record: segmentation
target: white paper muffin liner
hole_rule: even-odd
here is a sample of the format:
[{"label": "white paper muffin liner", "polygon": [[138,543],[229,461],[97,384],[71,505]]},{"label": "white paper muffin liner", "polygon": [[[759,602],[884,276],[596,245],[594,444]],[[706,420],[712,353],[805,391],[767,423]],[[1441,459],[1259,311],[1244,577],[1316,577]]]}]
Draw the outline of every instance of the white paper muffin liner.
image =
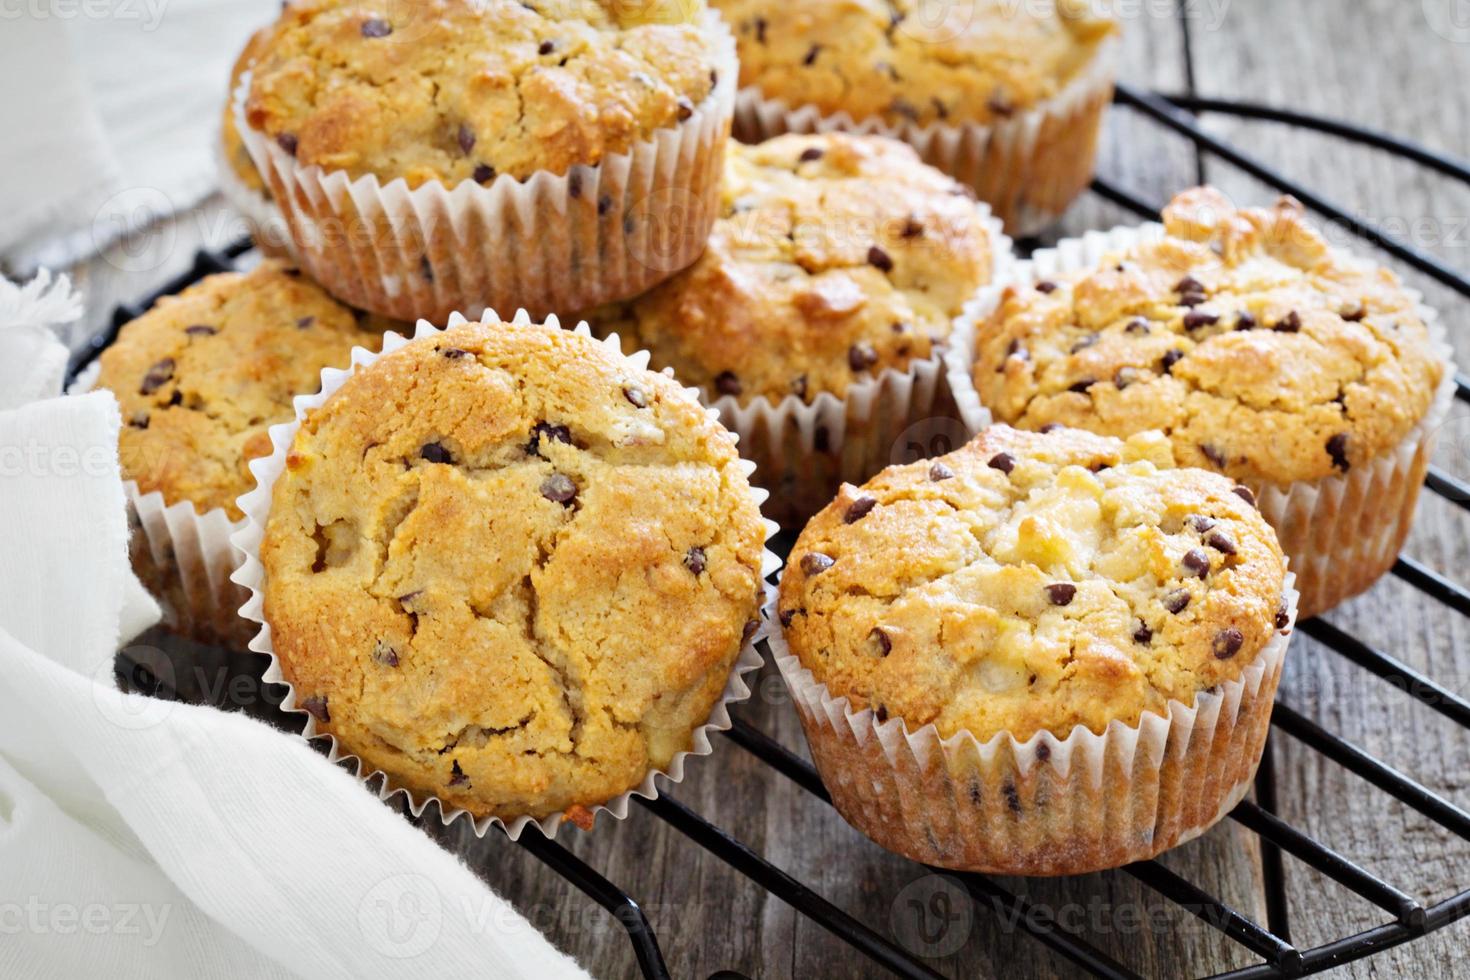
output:
[{"label": "white paper muffin liner", "polygon": [[[216,645],[241,652],[255,633],[254,625],[240,617],[237,610],[248,594],[230,579],[239,559],[230,538],[245,522],[233,520],[223,507],[200,512],[192,501],[180,501],[170,506],[159,491],[143,493],[135,480],[123,480],[130,530],[130,557],[135,573],[163,608],[166,627],[197,642]],[[68,394],[81,394],[95,389],[101,366],[96,361],[69,386]]]},{"label": "white paper muffin liner", "polygon": [[[408,343],[410,339],[391,331],[384,334],[380,354],[355,346],[349,369],[323,369],[321,391],[295,398],[295,420],[270,427],[273,454],[252,461],[250,467],[257,480],[256,488],[238,499],[246,519],[231,539],[243,558],[232,579],[249,593],[239,613],[259,627],[248,648],[271,658],[263,680],[287,687],[282,709],[302,717],[302,738],[327,738],[330,762],[349,761],[356,775],[386,803],[401,795],[412,815],[419,818],[432,803],[445,827],[462,817],[471,820],[476,836],[484,836],[493,824],[501,826],[513,841],[534,823],[547,838],[555,838],[563,822],[571,822],[566,810],[537,820],[526,815],[506,822],[497,817],[476,817],[435,797],[394,784],[386,773],[369,767],[331,734],[319,731],[315,717],[298,705],[296,690],[285,676],[273,646],[270,626],[264,619],[264,568],[260,560],[260,547],[270,510],[272,493],[298,429],[308,413],[324,404],[353,374]],[[693,748],[676,754],[666,769],[650,771],[637,786],[595,807],[588,808],[594,818],[604,812],[619,820],[626,818],[633,796],[654,799],[658,794],[658,776],[675,785],[683,780],[686,757],[711,754],[710,734],[730,728],[729,705],[748,699],[751,692],[743,676],[759,667],[763,660],[755,645],[772,631],[766,613],[774,599],[774,589],[766,580],[781,567],[781,560],[765,547],[761,566],[763,598],[756,631],[746,640],[731,670],[726,687],[707,721],[692,732]],[[650,355],[643,350],[624,357],[634,370],[647,370]],[[442,329],[420,319],[412,339],[439,334]],[[622,357],[617,335],[599,342]],[[521,309],[510,323],[531,324],[534,318]],[[469,322],[457,313],[448,319],[449,328]],[[502,322],[493,311],[485,311],[480,322]],[[778,531],[775,523],[763,519],[768,539]],[[592,337],[585,321],[575,328],[576,334]],[[764,503],[765,492],[752,484],[757,503]],[[546,319],[547,327],[561,327],[555,316]],[[748,478],[755,466],[742,460]],[[695,389],[684,389],[692,398],[697,396]],[[716,412],[706,410],[711,420],[717,420]]]},{"label": "white paper muffin liner", "polygon": [[293,244],[288,226],[274,202],[268,195],[247,185],[230,165],[224,154],[222,146],[216,143],[216,166],[221,193],[228,205],[242,217],[251,238],[260,250],[271,257],[292,258]]},{"label": "white paper muffin liner", "polygon": [[[911,361],[905,371],[892,368],[848,386],[842,397],[823,391],[809,402],[793,394],[774,401],[763,395],[744,402],[737,396],[700,397],[718,411],[722,423],[739,436],[742,455],[756,463],[764,486],[773,496],[765,512],[784,527],[798,527],[830,501],[843,482],[860,484],[888,465],[948,452],[957,447],[969,436],[954,420],[955,410],[942,400],[944,361],[937,349],[929,358]],[[992,250],[991,281],[1005,276],[1013,261],[1012,242],[987,204],[975,205]]]},{"label": "white paper muffin liner", "polygon": [[1235,679],[1199,693],[1192,706],[1170,699],[1164,713],[1146,711],[1135,726],[1113,720],[1101,734],[1077,725],[1065,739],[1043,730],[1022,741],[1003,731],[982,743],[967,730],[942,739],[932,723],[912,732],[900,717],[879,723],[872,708],[854,712],[847,697],[836,697],[791,653],[779,628],[769,638],[774,659],[791,692],[817,767],[837,809],[848,822],[884,847],[929,865],[999,874],[1046,875],[1086,873],[1149,858],[1203,834],[1246,795],[1259,763],[1283,663],[1296,619],[1297,595],[1289,572],[1284,594],[1290,619]]},{"label": "white paper muffin liner", "polygon": [[924,160],[970,187],[980,199],[989,203],[1010,234],[1017,237],[1032,236],[1054,222],[1091,181],[1102,119],[1112,96],[1118,42],[1109,38],[1099,46],[1093,60],[1056,95],[1007,119],[988,124],[889,122],[875,116],[857,122],[847,112],[825,115],[814,105],[793,106],[784,100],[764,97],[757,86],[742,87],[736,103],[734,133],[741,142],[756,143],[782,134],[839,131],[888,136],[909,143]]},{"label": "white paper muffin liner", "polygon": [[247,125],[244,110],[252,73],[244,73],[233,97],[240,135],[286,221],[300,263],[309,275],[350,305],[402,320],[427,318],[440,323],[457,311],[476,318],[489,308],[525,308],[538,318],[632,298],[690,265],[703,250],[715,216],[738,76],[734,39],[716,12],[707,10],[700,24],[712,40],[717,81],[712,94],[685,120],[595,165],[577,165],[561,176],[542,170],[524,181],[502,174],[485,187],[470,179],[449,187],[436,180],[411,190],[401,177],[383,184],[371,173],[353,180],[344,172],[301,166],[272,139]]},{"label": "white paper muffin liner", "polygon": [[[1404,287],[1427,327],[1432,351],[1445,366],[1444,376],[1424,416],[1396,447],[1347,473],[1282,485],[1261,481],[1241,480],[1255,494],[1260,512],[1274,528],[1296,574],[1303,619],[1313,617],[1366,590],[1392,566],[1413,523],[1418,498],[1438,434],[1453,406],[1456,369],[1444,326],[1437,312],[1423,303],[1420,292]],[[1127,226],[1061,241],[1056,247],[1037,251],[1029,261],[1014,262],[998,281],[985,289],[967,307],[945,356],[946,379],[961,418],[972,434],[990,424],[992,416],[975,391],[972,374],[978,325],[996,311],[1008,286],[1028,285],[1045,278],[1063,277],[1098,266],[1106,255],[1162,239],[1166,233],[1159,223]]]}]

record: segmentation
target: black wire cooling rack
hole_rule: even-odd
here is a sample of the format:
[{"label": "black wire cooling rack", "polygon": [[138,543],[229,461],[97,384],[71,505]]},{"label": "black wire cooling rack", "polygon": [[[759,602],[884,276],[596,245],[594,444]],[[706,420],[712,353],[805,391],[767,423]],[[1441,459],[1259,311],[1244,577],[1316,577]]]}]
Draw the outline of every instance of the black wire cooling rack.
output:
[{"label": "black wire cooling rack", "polygon": [[[1257,923],[1154,860],[1127,865],[1123,871],[1261,959],[1258,963],[1217,976],[1240,980],[1313,974],[1410,941],[1470,915],[1470,888],[1427,905],[1277,816],[1272,745],[1270,741],[1255,783],[1256,802],[1241,802],[1228,817],[1261,838],[1268,922]],[[1383,150],[1470,185],[1470,169],[1460,162],[1389,135],[1333,120],[1250,103],[1151,93],[1120,84],[1114,103],[1134,110],[1278,190],[1470,300],[1470,279],[1399,241],[1200,128],[1196,113],[1217,113],[1305,128]],[[938,977],[932,967],[848,914],[722,828],[667,794],[639,804],[719,859],[894,974],[905,977]],[[1470,841],[1470,813],[1285,705],[1275,705],[1273,727],[1397,799],[1460,838]],[[1380,908],[1387,916],[1379,925],[1305,949],[1291,943],[1282,861],[1285,852]],[[1063,929],[1050,913],[985,876],[935,869],[963,887],[978,907],[1002,916],[1087,974],[1111,979],[1139,976],[1078,933]],[[608,912],[623,926],[644,977],[669,977],[657,935],[635,898],[561,845],[529,830],[518,843]],[[1324,620],[1300,623],[1300,631],[1461,726],[1470,728],[1470,702],[1427,676]],[[75,354],[71,367],[74,376],[111,343],[121,325],[139,316],[158,296],[176,292],[208,274],[229,269],[251,246],[247,239],[218,252],[200,251],[192,268],[140,304],[117,308],[110,327]],[[738,718],[725,737],[827,805],[831,800],[814,768],[759,729]],[[1461,615],[1470,616],[1470,591],[1409,557],[1400,556],[1391,573]],[[1091,185],[1095,194],[1147,220],[1158,216],[1161,202],[1146,201],[1100,178]],[[1470,485],[1437,467],[1430,467],[1425,486],[1464,510],[1470,511]],[[119,677],[126,685],[165,697],[178,696],[143,664],[119,657]],[[1470,379],[1457,377],[1457,399],[1470,404]]]}]

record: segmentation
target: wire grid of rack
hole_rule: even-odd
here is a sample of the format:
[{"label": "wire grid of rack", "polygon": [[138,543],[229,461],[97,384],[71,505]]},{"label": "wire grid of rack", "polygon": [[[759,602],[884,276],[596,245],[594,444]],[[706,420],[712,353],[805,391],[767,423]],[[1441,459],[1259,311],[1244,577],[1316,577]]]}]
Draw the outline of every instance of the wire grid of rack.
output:
[{"label": "wire grid of rack", "polygon": [[[1130,864],[1122,870],[1260,958],[1261,962],[1218,975],[1240,980],[1313,974],[1415,939],[1470,915],[1470,887],[1427,905],[1275,815],[1277,787],[1270,741],[1255,785],[1256,801],[1241,802],[1228,817],[1261,838],[1268,923],[1253,921],[1155,860]],[[1250,103],[1151,93],[1120,84],[1115,100],[1282,192],[1470,301],[1470,279],[1392,237],[1200,128],[1194,113],[1218,113],[1300,127],[1381,149],[1470,185],[1470,168],[1453,159],[1383,133],[1324,118]],[[894,974],[906,977],[938,977],[929,965],[852,916],[677,799],[667,794],[639,804],[731,867]],[[1470,813],[1285,705],[1277,704],[1271,721],[1274,729],[1313,750],[1465,840],[1470,840]],[[1379,925],[1308,948],[1290,943],[1282,853],[1291,855],[1387,913]],[[1130,978],[1138,975],[1080,935],[1062,928],[1051,914],[984,875],[935,869],[960,885],[979,907],[1003,916],[1079,969],[1098,977]],[[634,897],[561,845],[531,831],[518,844],[579,889],[621,923],[644,977],[669,977],[657,934]],[[1426,675],[1323,620],[1300,623],[1302,632],[1371,674],[1399,686],[1424,707],[1470,729],[1470,703]],[[75,355],[71,372],[78,373],[157,297],[175,292],[208,274],[228,269],[252,246],[247,239],[218,252],[200,251],[192,268],[140,304],[116,309],[110,327]],[[814,767],[762,731],[737,717],[726,737],[826,805],[831,801]],[[1403,555],[1391,573],[1459,615],[1470,616],[1470,590]],[[1091,185],[1095,194],[1147,220],[1158,215],[1160,202],[1146,201],[1100,178]],[[1470,512],[1470,484],[1431,465],[1425,487]],[[119,674],[126,684],[165,697],[174,695],[143,665],[119,658]],[[1470,404],[1470,378],[1457,376],[1457,400]]]}]

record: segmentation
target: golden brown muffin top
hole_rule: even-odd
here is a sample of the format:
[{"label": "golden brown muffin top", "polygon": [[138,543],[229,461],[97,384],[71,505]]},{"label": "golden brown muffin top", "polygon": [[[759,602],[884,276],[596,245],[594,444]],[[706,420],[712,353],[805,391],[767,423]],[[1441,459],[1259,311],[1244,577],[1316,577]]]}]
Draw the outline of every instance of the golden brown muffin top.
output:
[{"label": "golden brown muffin top", "polygon": [[989,124],[1005,120],[1054,96],[1095,60],[1100,45],[1116,29],[1112,19],[1091,13],[1083,0],[1025,3],[1008,0],[964,0],[940,5],[924,0],[713,0],[737,33],[742,85],[757,87],[766,98],[783,100],[790,106],[814,105],[825,115],[845,112],[858,121],[876,117],[890,123]]},{"label": "golden brown muffin top", "polygon": [[401,784],[481,815],[538,817],[597,804],[627,790],[691,745],[691,732],[707,720],[757,614],[764,527],[731,436],[674,380],[639,368],[595,340],[551,327],[467,324],[411,342],[354,375],[302,424],[277,484],[261,550],[265,573],[265,612],[277,654],[302,706],[354,753]]},{"label": "golden brown muffin top", "polygon": [[1169,434],[1179,463],[1219,470],[1235,479],[1283,484],[1346,472],[1394,448],[1426,414],[1445,371],[1414,300],[1391,272],[1334,250],[1305,220],[1300,204],[1286,198],[1271,209],[1237,209],[1212,188],[1181,193],[1164,211],[1165,237],[1107,256],[1088,272],[1008,290],[996,312],[978,327],[973,378],[981,400],[999,420],[1030,429],[1057,422],[1119,437],[1154,428]]},{"label": "golden brown muffin top", "polygon": [[681,379],[712,393],[779,400],[793,394],[810,401],[823,391],[842,396],[851,384],[932,356],[935,342],[946,339],[965,303],[991,278],[996,244],[972,198],[959,183],[921,162],[909,145],[885,138],[832,134],[816,136],[783,136],[755,146],[731,145],[727,154],[721,208],[707,248],[694,266],[619,310],[592,316],[601,330],[618,329],[633,345],[650,350],[657,365],[672,366]]},{"label": "golden brown muffin top", "polygon": [[436,179],[450,186],[469,179],[485,184],[499,173],[522,179],[542,170],[562,174],[575,164],[592,165],[688,118],[714,90],[715,43],[702,24],[703,0],[659,0],[634,6],[612,0],[421,0],[384,8],[366,0],[321,0],[287,6],[256,62],[245,113],[250,126],[264,132],[301,163],[358,176],[375,173],[384,183],[402,176],[412,188]]},{"label": "golden brown muffin top", "polygon": [[1003,730],[1023,741],[1042,729],[1064,739],[1077,724],[1099,733],[1114,719],[1132,726],[1144,711],[1163,712],[1170,698],[1191,705],[1197,693],[1238,676],[1287,621],[1283,607],[1284,561],[1272,529],[1229,480],[1199,469],[1170,469],[1168,444],[1155,434],[1123,442],[1063,428],[1044,435],[994,425],[952,454],[886,470],[860,488],[847,485],[799,536],[780,584],[780,616],[791,651],[835,697],[850,697],[854,711],[872,706],[880,721],[899,716],[911,732],[933,722],[943,738],[966,729],[982,741]]},{"label": "golden brown muffin top", "polygon": [[268,427],[293,418],[292,397],[319,391],[322,368],[347,365],[354,345],[376,350],[384,330],[398,326],[395,322],[362,314],[337,302],[313,282],[285,263],[268,261],[247,273],[224,273],[208,277],[178,295],[161,299],[150,311],[123,327],[116,341],[101,355],[98,387],[112,391],[121,407],[120,461],[125,478],[136,481],[143,494],[159,490],[169,505],[190,500],[201,513],[221,507],[236,521],[242,516],[234,501],[255,484],[247,463],[270,452]]}]

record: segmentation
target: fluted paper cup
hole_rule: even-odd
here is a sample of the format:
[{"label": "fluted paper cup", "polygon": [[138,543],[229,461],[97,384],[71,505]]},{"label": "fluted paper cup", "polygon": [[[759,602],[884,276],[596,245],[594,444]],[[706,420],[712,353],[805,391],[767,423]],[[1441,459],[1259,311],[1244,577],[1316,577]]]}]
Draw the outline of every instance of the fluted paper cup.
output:
[{"label": "fluted paper cup", "polygon": [[[385,802],[401,798],[416,818],[432,806],[446,827],[461,817],[470,820],[478,837],[487,833],[492,826],[500,825],[514,841],[533,823],[547,838],[554,838],[565,821],[590,828],[597,815],[605,812],[619,820],[626,818],[632,797],[657,798],[659,777],[674,785],[682,781],[687,757],[709,755],[712,750],[710,734],[730,728],[729,706],[749,698],[750,690],[743,677],[763,662],[755,644],[771,632],[766,612],[774,600],[774,589],[766,580],[780,568],[782,561],[767,548],[763,550],[761,571],[764,600],[755,632],[745,640],[723,692],[706,722],[692,733],[692,749],[676,754],[666,769],[649,771],[637,786],[594,807],[563,811],[538,819],[523,815],[507,822],[492,816],[477,817],[434,796],[396,785],[386,773],[368,767],[333,735],[318,730],[316,718],[299,704],[297,692],[284,673],[272,643],[271,629],[263,614],[265,575],[259,552],[270,510],[274,484],[285,468],[287,455],[300,425],[311,411],[323,405],[353,374],[374,364],[379,358],[403,347],[411,339],[388,331],[378,354],[358,346],[352,350],[350,368],[323,370],[320,392],[295,398],[295,420],[271,427],[272,453],[250,463],[258,486],[237,501],[246,518],[231,540],[243,558],[232,579],[249,594],[239,613],[255,625],[256,632],[248,648],[271,658],[263,679],[287,687],[281,709],[300,718],[303,738],[325,737],[330,743],[328,757],[332,762],[348,761],[356,775]],[[641,351],[625,357],[631,367],[639,371],[647,369],[649,354]],[[412,339],[432,336],[444,331],[421,319]],[[511,323],[530,324],[534,319],[522,309]],[[620,341],[615,335],[601,342],[617,353]],[[493,311],[486,311],[480,322],[502,322]],[[448,319],[449,328],[468,322],[457,314]],[[778,527],[766,519],[767,541]],[[590,338],[590,330],[584,322],[575,331]],[[554,316],[545,320],[548,327],[561,326]],[[757,502],[763,502],[764,492],[753,487]],[[747,476],[755,467],[746,463]]]},{"label": "fluted paper cup", "polygon": [[253,241],[262,252],[271,257],[291,259],[293,246],[285,220],[269,195],[245,183],[225,159],[222,146],[216,149],[216,164],[221,193],[227,204],[241,216]]},{"label": "fluted paper cup", "polygon": [[[1456,368],[1444,326],[1437,312],[1423,303],[1420,292],[1405,288],[1427,328],[1434,355],[1445,364],[1445,374],[1425,415],[1397,446],[1350,472],[1283,484],[1247,479],[1239,481],[1252,491],[1262,514],[1274,529],[1297,577],[1303,619],[1314,617],[1368,589],[1392,567],[1412,526],[1418,498],[1438,436],[1454,402]],[[1096,267],[1106,255],[1160,240],[1165,234],[1162,225],[1152,223],[1087,234],[1036,252],[1030,260],[1015,263],[968,306],[945,357],[946,378],[961,419],[972,434],[989,425],[992,417],[976,392],[972,376],[978,326],[997,310],[1007,288],[1067,276]]]},{"label": "fluted paper cup", "polygon": [[485,187],[470,179],[449,187],[436,180],[411,190],[402,178],[383,183],[371,173],[352,180],[346,172],[304,166],[245,121],[244,105],[252,78],[246,71],[235,93],[234,112],[241,137],[286,221],[297,257],[306,272],[346,303],[409,322],[421,317],[441,322],[457,311],[476,318],[489,308],[525,308],[538,318],[632,298],[691,264],[702,251],[716,215],[725,148],[733,113],[738,71],[733,37],[716,12],[708,11],[701,22],[715,49],[716,86],[690,117],[597,164],[575,166],[561,176],[544,170],[523,181],[502,174]]},{"label": "fluted paper cup", "polygon": [[1004,731],[983,742],[966,730],[942,739],[932,723],[912,732],[898,716],[880,723],[871,707],[854,712],[847,697],[835,697],[788,649],[779,627],[771,632],[771,650],[794,699],[816,766],[839,812],[849,823],[884,847],[916,861],[957,870],[1036,876],[1086,873],[1147,859],[1203,834],[1246,795],[1261,759],[1283,662],[1295,623],[1297,596],[1288,573],[1285,594],[1289,620],[1243,670],[1239,678],[1199,693],[1190,705],[1171,699],[1163,713],[1146,711],[1135,726],[1114,721],[1099,734],[1079,724],[1064,739],[1044,730],[1023,741]]}]

